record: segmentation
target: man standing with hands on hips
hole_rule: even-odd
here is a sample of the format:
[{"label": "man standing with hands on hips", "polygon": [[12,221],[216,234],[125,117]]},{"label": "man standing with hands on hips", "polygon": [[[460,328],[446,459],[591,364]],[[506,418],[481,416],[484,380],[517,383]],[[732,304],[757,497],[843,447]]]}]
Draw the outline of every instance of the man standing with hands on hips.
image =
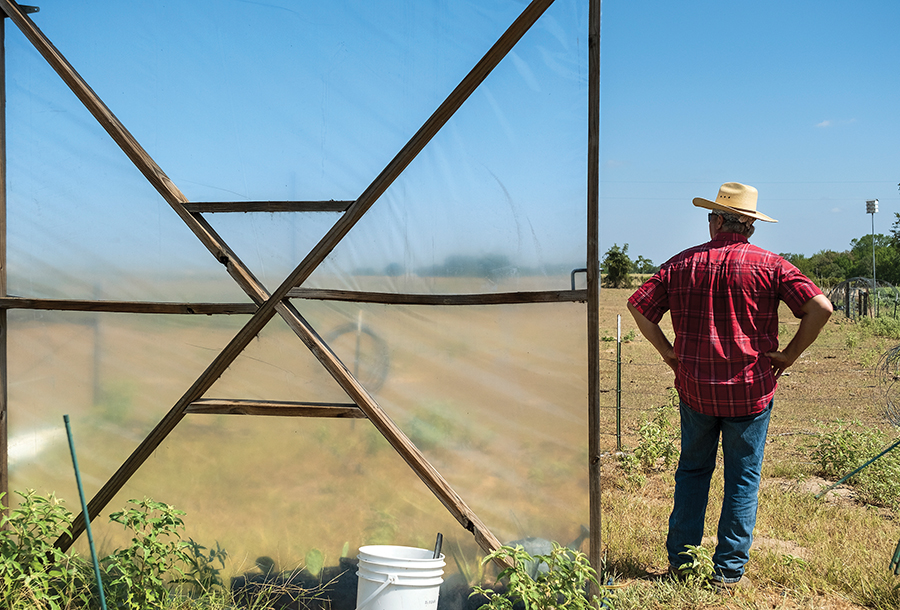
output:
[{"label": "man standing with hands on hips", "polygon": [[[627,304],[641,332],[675,373],[675,386],[680,397],[681,453],[675,477],[675,494],[666,543],[670,573],[678,577],[687,545],[701,545],[709,488],[720,436],[724,462],[724,495],[715,553],[713,585],[724,590],[735,586],[742,580],[755,527],[762,460],[777,378],[813,343],[833,311],[829,299],[794,266],[777,255],[750,244],[754,221],[778,222],[757,210],[757,189],[738,183],[726,183],[721,186],[715,201],[695,197],[693,205],[710,210],[708,217],[710,241],[679,253],[661,266],[660,270],[630,297]],[[794,337],[786,347],[778,349],[778,306],[783,300],[801,323]],[[675,337],[673,346],[658,325],[665,312],[670,310]]]}]

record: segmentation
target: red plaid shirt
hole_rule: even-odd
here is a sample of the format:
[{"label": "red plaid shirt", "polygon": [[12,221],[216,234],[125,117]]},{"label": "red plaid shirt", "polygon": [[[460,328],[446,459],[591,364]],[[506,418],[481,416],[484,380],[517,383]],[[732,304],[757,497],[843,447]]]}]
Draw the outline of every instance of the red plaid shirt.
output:
[{"label": "red plaid shirt", "polygon": [[794,266],[777,255],[752,245],[740,234],[720,233],[710,242],[684,251],[663,264],[660,270],[629,298],[629,302],[651,322],[659,323],[664,313],[670,310],[675,334],[674,350],[679,361],[675,384],[681,400],[698,412],[713,416],[736,417],[762,412],[774,396],[776,384],[767,353],[778,349],[778,301],[784,301],[799,318],[802,306],[822,291]]}]

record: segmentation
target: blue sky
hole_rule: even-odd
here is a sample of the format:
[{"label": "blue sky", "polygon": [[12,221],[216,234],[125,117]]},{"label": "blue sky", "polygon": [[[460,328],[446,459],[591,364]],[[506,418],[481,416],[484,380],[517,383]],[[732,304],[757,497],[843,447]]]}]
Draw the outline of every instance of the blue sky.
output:
[{"label": "blue sky", "polygon": [[823,249],[846,250],[851,240],[871,232],[872,217],[865,213],[865,200],[878,197],[881,206],[874,219],[876,233],[888,233],[900,206],[900,35],[900,3],[889,1],[840,2],[828,1],[651,2],[606,0],[603,4],[602,39],[602,183],[601,248],[628,242],[631,256],[644,255],[658,264],[674,253],[708,238],[705,212],[690,205],[692,197],[714,198],[721,182],[738,181],[758,187],[760,210],[779,220],[778,224],[760,223],[752,241],[772,251],[811,254]]},{"label": "blue sky", "polygon": [[[705,213],[689,203],[694,196],[714,197],[721,182],[740,181],[760,189],[759,209],[781,222],[760,226],[752,241],[773,251],[812,254],[823,249],[843,250],[872,228],[864,201],[880,199],[874,230],[887,234],[900,204],[898,97],[900,4],[893,2],[662,2],[606,0],[602,3],[601,254],[616,243],[657,263],[707,238]],[[527,4],[522,0],[371,3],[351,0],[312,4],[286,0],[134,4],[103,0],[81,3],[47,0],[32,18],[191,200],[355,199]],[[584,261],[587,73],[587,1],[558,0],[329,259],[326,269],[343,271],[398,262],[411,272],[452,255],[503,253],[525,267]],[[11,25],[7,24],[11,273],[26,267],[32,273],[73,273],[92,296],[95,282],[81,277],[85,269],[115,268],[133,277],[157,269],[190,269],[217,274],[219,266]],[[335,220],[327,215],[296,217],[239,214],[210,216],[212,224],[267,285],[276,285]]]},{"label": "blue sky", "polygon": [[[353,0],[306,4],[289,0],[133,4],[102,0],[79,4],[48,0],[32,18],[191,201],[355,199],[370,183],[527,5],[521,1],[396,2],[379,5]],[[447,255],[504,253],[524,266],[564,262],[582,267],[584,247],[587,4],[576,0],[558,0],[343,242],[329,262],[342,270],[398,262],[411,271],[443,261]],[[217,266],[16,30],[9,32],[11,188],[11,250],[31,266],[38,258],[130,267]],[[209,220],[251,268],[276,285],[336,218],[219,214]]]}]

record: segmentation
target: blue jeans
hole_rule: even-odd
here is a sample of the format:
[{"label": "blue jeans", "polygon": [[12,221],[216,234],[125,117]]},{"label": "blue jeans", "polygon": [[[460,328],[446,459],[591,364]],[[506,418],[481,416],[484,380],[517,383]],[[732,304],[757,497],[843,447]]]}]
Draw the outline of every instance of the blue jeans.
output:
[{"label": "blue jeans", "polygon": [[689,561],[689,557],[678,554],[686,550],[686,545],[700,546],[702,539],[711,477],[716,465],[716,457],[720,433],[722,441],[724,464],[724,497],[718,528],[718,541],[713,559],[717,578],[727,582],[735,582],[741,579],[749,554],[756,519],[761,468],[772,403],[762,413],[741,417],[715,417],[698,413],[682,402],[680,406],[681,424],[681,453],[675,477],[674,507],[669,520],[669,528],[666,545],[670,564],[677,567]]}]

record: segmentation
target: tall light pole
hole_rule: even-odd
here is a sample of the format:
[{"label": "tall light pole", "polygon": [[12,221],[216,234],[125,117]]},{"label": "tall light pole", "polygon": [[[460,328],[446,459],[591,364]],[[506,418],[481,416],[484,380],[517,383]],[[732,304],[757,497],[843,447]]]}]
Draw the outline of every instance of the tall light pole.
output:
[{"label": "tall light pole", "polygon": [[866,200],[866,209],[867,213],[871,214],[872,222],[872,250],[873,272],[873,288],[874,310],[874,316],[877,317],[877,292],[876,273],[875,254],[874,219],[874,213],[878,212],[878,199]]}]

